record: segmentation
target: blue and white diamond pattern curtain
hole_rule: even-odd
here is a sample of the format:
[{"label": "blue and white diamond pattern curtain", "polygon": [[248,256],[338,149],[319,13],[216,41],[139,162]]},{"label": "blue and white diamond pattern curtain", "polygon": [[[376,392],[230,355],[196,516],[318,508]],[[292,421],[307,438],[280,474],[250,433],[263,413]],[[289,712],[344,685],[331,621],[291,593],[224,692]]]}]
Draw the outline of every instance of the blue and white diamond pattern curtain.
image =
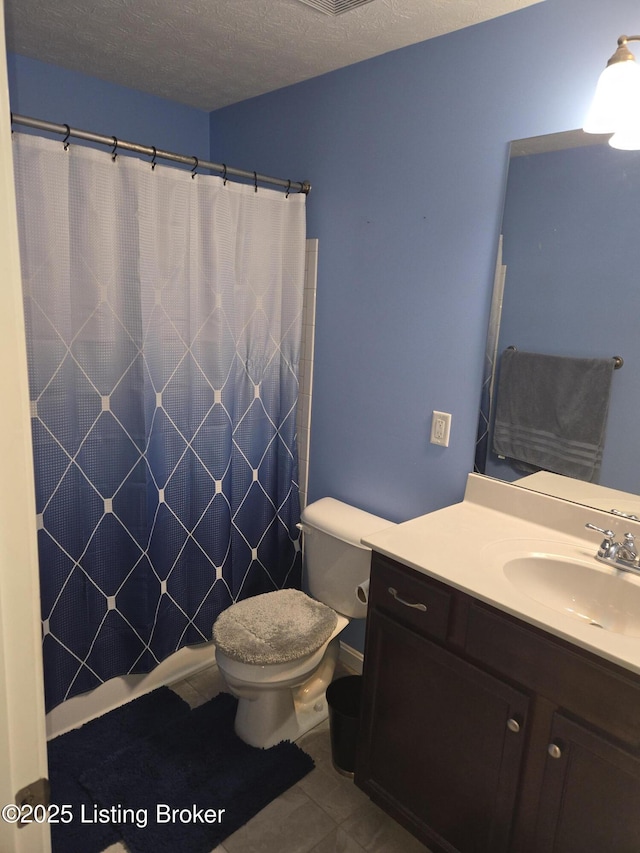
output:
[{"label": "blue and white diamond pattern curtain", "polygon": [[81,147],[24,134],[13,135],[29,364],[41,581],[45,689],[48,709],[117,675],[146,672],[180,647],[209,640],[216,615],[236,599],[300,583],[299,514],[295,433],[304,267],[305,197],[236,184],[138,160]]}]

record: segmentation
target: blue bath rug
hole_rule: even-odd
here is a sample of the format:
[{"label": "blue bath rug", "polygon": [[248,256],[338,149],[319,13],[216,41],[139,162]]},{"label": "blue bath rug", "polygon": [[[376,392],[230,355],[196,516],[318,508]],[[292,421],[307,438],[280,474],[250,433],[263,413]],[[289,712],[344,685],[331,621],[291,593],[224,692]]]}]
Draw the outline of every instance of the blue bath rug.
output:
[{"label": "blue bath rug", "polygon": [[102,815],[116,826],[130,853],[208,853],[268,804],[313,769],[314,761],[294,743],[284,742],[265,750],[250,747],[236,736],[233,729],[237,700],[227,694],[221,694],[161,729],[152,732],[85,771],[79,779],[96,802],[96,817]]},{"label": "blue bath rug", "polygon": [[[82,818],[93,813],[94,801],[80,782],[80,777],[87,769],[99,764],[116,752],[127,747],[159,728],[163,728],[190,714],[189,705],[168,688],[162,687],[48,742],[48,756],[52,803],[60,807],[58,821],[66,820],[69,813],[73,819],[68,823],[59,822],[51,824],[52,847],[54,853],[97,853],[122,839],[118,828],[114,823],[92,824],[84,822]],[[71,807],[63,811],[62,806]]]}]

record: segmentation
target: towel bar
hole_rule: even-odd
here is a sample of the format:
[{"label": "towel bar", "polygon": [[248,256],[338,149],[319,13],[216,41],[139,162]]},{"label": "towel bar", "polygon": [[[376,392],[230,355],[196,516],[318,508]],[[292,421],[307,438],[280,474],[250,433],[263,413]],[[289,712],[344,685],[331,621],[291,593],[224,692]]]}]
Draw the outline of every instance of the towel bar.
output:
[{"label": "towel bar", "polygon": [[[621,369],[624,363],[624,359],[620,356],[613,356],[614,364],[614,369]],[[508,350],[517,351],[517,346],[511,345],[507,347]]]}]

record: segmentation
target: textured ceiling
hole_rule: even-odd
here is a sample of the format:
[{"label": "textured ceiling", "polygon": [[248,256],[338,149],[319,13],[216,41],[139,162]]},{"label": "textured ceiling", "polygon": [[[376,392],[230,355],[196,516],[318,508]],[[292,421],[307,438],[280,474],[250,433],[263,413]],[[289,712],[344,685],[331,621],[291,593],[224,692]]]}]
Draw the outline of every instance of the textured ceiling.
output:
[{"label": "textured ceiling", "polygon": [[297,0],[5,0],[7,47],[11,51],[209,111],[375,56],[532,5],[541,0],[373,0],[338,16],[330,16]]}]

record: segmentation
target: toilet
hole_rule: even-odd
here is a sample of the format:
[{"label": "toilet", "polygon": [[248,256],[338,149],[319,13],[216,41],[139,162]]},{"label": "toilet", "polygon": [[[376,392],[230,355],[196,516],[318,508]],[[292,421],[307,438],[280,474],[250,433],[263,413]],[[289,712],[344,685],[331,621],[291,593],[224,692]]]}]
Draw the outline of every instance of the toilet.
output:
[{"label": "toilet", "polygon": [[229,690],[239,700],[235,721],[235,734],[252,746],[267,748],[283,740],[295,740],[329,716],[324,692],[332,679],[339,652],[339,635],[352,618],[365,618],[371,551],[360,543],[363,537],[390,525],[389,521],[331,498],[323,498],[307,506],[302,514],[300,527],[304,534],[304,563],[309,594],[293,589],[283,589],[248,598],[229,607],[219,615],[213,627],[216,662]]}]

